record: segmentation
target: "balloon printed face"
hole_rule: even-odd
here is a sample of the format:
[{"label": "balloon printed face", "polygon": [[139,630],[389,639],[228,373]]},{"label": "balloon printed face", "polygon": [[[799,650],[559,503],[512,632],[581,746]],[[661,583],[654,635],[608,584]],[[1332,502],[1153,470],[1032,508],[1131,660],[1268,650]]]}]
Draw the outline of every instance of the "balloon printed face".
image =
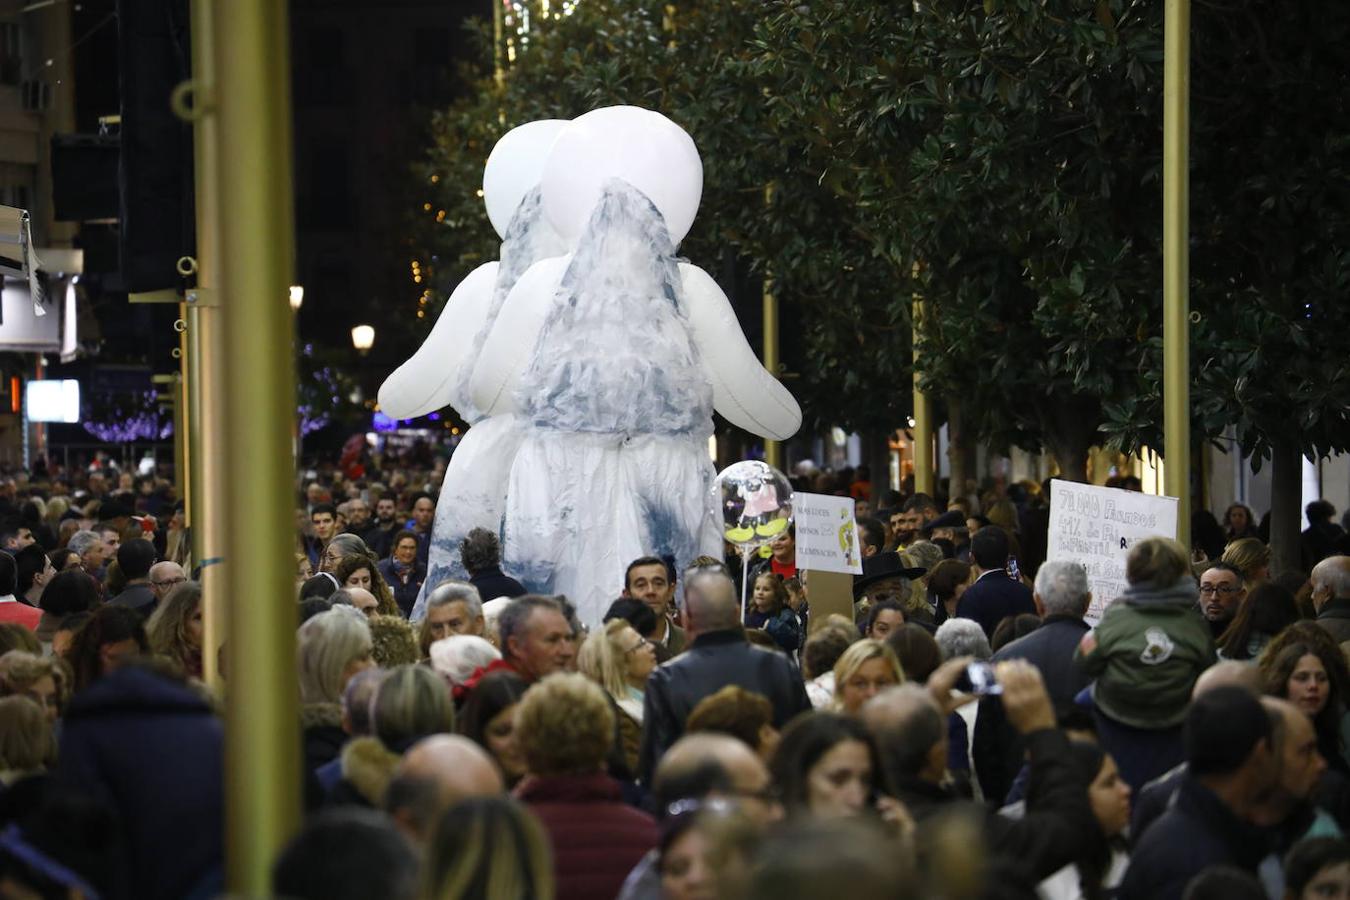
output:
[{"label": "balloon printed face", "polygon": [[723,533],[726,540],[744,550],[751,550],[768,544],[787,531],[792,521],[792,488],[786,477],[777,470],[760,461],[737,462],[718,475],[714,484],[714,493],[722,510]]}]

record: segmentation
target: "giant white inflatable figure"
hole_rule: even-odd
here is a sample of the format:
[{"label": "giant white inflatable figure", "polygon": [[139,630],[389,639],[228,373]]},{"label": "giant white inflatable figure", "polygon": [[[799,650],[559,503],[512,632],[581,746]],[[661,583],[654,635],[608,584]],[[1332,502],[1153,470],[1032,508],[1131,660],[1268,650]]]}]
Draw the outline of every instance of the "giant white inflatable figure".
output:
[{"label": "giant white inflatable figure", "polygon": [[566,245],[543,216],[539,182],[551,146],[567,121],[542,119],[511,130],[495,145],[484,170],[483,195],[489,219],[502,240],[500,260],[480,265],[455,289],[423,346],[383,382],[379,394],[380,409],[392,418],[412,418],[450,405],[471,425],[450,459],[439,498],[428,560],[428,575],[412,614],[415,621],[423,617],[426,593],[446,578],[467,578],[460,561],[459,544],[470,529],[480,526],[499,532],[509,472],[523,434],[516,416],[511,412],[489,415],[474,406],[469,391],[470,378],[480,352],[507,295],[521,275],[537,261],[566,252]]},{"label": "giant white inflatable figure", "polygon": [[[733,423],[765,438],[784,440],[800,427],[800,409],[791,394],[763,368],[747,343],[726,296],[706,272],[675,257],[675,249],[692,224],[702,192],[702,166],[695,146],[685,131],[657,113],[633,107],[610,107],[583,115],[561,130],[543,168],[542,197],[545,217],[574,252],[536,263],[518,279],[497,314],[472,372],[469,400],[491,423],[506,415],[517,421],[523,435],[510,463],[503,526],[505,567],[533,590],[568,595],[585,623],[595,625],[622,585],[624,566],[640,554],[671,554],[681,567],[700,554],[722,555],[721,523],[711,489],[715,474],[707,449],[714,408]],[[481,472],[482,483],[500,477],[502,459],[493,459]]]}]

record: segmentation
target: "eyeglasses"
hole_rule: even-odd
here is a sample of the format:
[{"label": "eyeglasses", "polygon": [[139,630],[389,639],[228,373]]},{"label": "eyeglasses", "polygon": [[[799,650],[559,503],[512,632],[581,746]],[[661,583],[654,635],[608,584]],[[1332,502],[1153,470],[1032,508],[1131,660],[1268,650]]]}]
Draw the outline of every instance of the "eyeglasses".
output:
[{"label": "eyeglasses", "polygon": [[161,581],[153,581],[151,586],[160,587],[168,587],[175,586],[179,584],[185,583],[187,579],[184,576]]},{"label": "eyeglasses", "polygon": [[1201,585],[1198,592],[1202,595],[1216,594],[1221,596],[1225,596],[1237,593],[1241,590],[1230,585]]},{"label": "eyeglasses", "polygon": [[634,646],[624,651],[626,655],[631,655],[653,645],[652,642],[648,639],[644,637]]}]

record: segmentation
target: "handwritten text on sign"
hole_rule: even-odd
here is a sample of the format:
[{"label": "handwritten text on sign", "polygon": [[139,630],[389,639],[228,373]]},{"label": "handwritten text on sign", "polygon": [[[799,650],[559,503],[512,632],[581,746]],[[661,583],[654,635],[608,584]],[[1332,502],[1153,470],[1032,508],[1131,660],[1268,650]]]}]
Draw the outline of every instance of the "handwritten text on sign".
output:
[{"label": "handwritten text on sign", "polygon": [[1051,483],[1051,504],[1047,560],[1067,559],[1082,563],[1086,568],[1093,596],[1087,619],[1098,621],[1108,604],[1126,589],[1125,562],[1130,548],[1136,540],[1152,536],[1176,537],[1177,498],[1153,496],[1141,493],[1058,480]]},{"label": "handwritten text on sign", "polygon": [[796,527],[796,564],[799,569],[856,574],[861,573],[861,553],[854,520],[854,502],[851,498],[795,492],[793,498],[793,509]]}]

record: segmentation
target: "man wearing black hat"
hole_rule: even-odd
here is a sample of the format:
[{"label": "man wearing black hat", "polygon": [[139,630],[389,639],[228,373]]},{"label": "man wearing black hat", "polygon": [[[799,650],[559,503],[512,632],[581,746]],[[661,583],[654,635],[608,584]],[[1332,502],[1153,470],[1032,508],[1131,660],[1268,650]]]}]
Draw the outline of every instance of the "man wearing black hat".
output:
[{"label": "man wearing black hat", "polygon": [[971,543],[971,561],[976,580],[964,593],[958,604],[956,616],[976,620],[991,639],[995,628],[1005,617],[1024,613],[1037,614],[1031,590],[1009,576],[1006,570],[1009,558],[1010,547],[1007,533],[1000,527],[991,525],[980,529],[973,537]]},{"label": "man wearing black hat", "polygon": [[931,615],[924,616],[927,610],[914,610],[910,604],[911,592],[911,581],[925,575],[926,568],[905,567],[905,561],[898,552],[890,551],[875,554],[863,560],[863,575],[855,577],[853,589],[855,603],[863,603],[860,612],[865,612],[873,605],[888,601],[897,602],[905,611],[905,619],[935,630]]},{"label": "man wearing black hat", "polygon": [[1250,691],[1239,687],[1219,687],[1194,700],[1183,725],[1188,768],[1170,808],[1145,831],[1135,849],[1120,892],[1121,900],[1180,900],[1189,880],[1205,868],[1216,865],[1236,866],[1254,873],[1269,847],[1269,835],[1256,824],[1266,796],[1276,783],[1279,769],[1273,749],[1273,717]]},{"label": "man wearing black hat", "polygon": [[110,603],[134,609],[145,619],[155,610],[158,599],[150,582],[149,573],[156,560],[156,555],[153,544],[143,539],[134,539],[125,542],[118,549],[116,555],[118,564],[127,580],[125,588]]}]

